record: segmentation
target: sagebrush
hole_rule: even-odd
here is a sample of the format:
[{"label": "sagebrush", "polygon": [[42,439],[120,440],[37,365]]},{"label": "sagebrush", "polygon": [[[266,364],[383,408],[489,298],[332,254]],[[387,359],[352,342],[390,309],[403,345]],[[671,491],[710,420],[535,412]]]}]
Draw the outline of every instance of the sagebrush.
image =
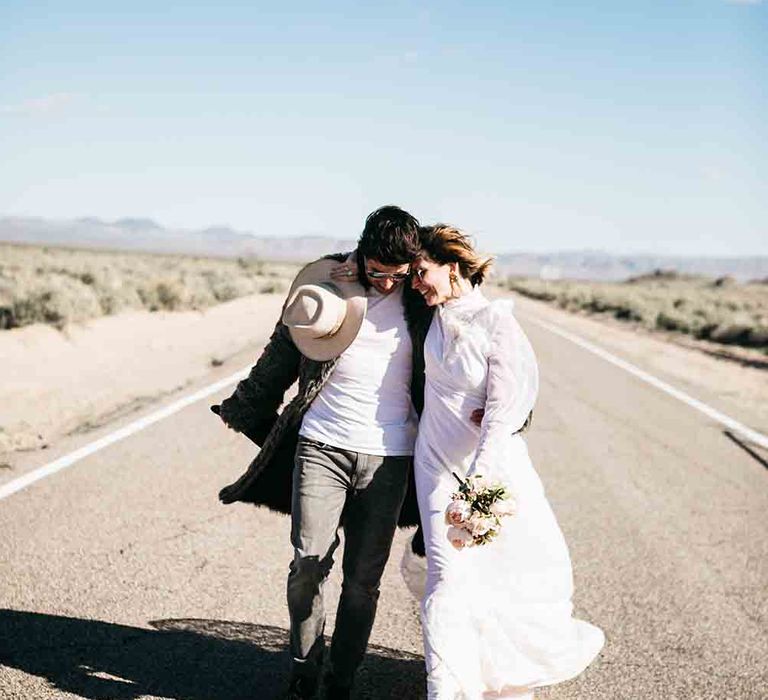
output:
[{"label": "sagebrush", "polygon": [[620,320],[637,323],[647,328],[680,333],[719,343],[759,349],[768,354],[768,285],[765,280],[740,284],[729,278],[715,279],[660,271],[649,275],[633,278],[621,283],[607,283],[567,280],[547,280],[528,278],[508,278],[506,287],[523,295],[548,302],[567,310],[609,315]]},{"label": "sagebrush", "polygon": [[36,323],[46,323],[62,327],[68,323],[129,310],[175,310],[202,309],[239,297],[257,293],[278,293],[286,291],[299,266],[288,263],[270,263],[254,259],[223,259],[186,256],[86,250],[1,243],[0,248],[0,330]]}]

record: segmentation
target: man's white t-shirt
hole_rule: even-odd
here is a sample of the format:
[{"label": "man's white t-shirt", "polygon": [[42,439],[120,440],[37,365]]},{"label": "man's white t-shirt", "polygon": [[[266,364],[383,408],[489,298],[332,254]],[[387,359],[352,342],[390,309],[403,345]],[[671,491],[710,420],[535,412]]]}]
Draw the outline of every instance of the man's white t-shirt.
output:
[{"label": "man's white t-shirt", "polygon": [[300,432],[301,436],[340,448],[373,455],[392,456],[413,455],[418,419],[411,401],[412,344],[405,319],[403,305],[403,286],[383,296],[373,288],[369,290],[366,316],[355,340],[341,356],[333,372],[304,416]]}]

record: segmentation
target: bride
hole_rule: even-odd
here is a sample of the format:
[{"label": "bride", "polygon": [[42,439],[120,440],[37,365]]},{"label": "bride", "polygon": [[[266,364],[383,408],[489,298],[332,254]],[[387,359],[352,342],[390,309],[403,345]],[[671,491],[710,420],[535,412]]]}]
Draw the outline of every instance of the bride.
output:
[{"label": "bride", "polygon": [[[533,698],[533,688],[562,682],[579,674],[595,659],[605,640],[599,628],[572,617],[572,572],[568,549],[520,433],[527,426],[538,392],[538,368],[531,345],[512,313],[511,300],[488,301],[479,288],[492,261],[479,258],[466,235],[451,226],[439,225],[421,229],[423,251],[412,267],[412,284],[430,306],[438,307],[425,341],[426,390],[414,460],[416,484],[427,558],[427,582],[421,608],[429,699]],[[460,477],[481,475],[491,482],[502,482],[517,504],[514,515],[503,518],[498,536],[486,544],[466,547],[446,522],[446,509],[458,485],[454,473]],[[477,410],[485,410],[481,427],[466,419]]]}]

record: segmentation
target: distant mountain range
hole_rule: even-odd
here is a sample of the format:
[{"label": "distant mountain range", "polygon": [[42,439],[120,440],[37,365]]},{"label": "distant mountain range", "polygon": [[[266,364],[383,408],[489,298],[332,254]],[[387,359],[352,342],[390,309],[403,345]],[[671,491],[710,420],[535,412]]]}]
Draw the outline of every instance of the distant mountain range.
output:
[{"label": "distant mountain range", "polygon": [[728,276],[740,281],[768,280],[768,256],[737,257],[672,256],[652,255],[617,255],[599,251],[584,250],[534,254],[524,253],[501,254],[497,258],[497,270],[498,274],[555,279],[562,278],[607,281],[617,281],[658,271],[673,271],[688,275],[702,275],[716,278]]},{"label": "distant mountain range", "polygon": [[223,226],[216,226],[194,230],[165,228],[148,218],[125,218],[110,222],[91,217],[71,220],[50,220],[33,217],[0,217],[0,240],[40,245],[66,246],[160,253],[172,253],[224,257],[256,257],[268,260],[291,261],[311,260],[333,251],[350,250],[356,245],[354,241],[319,236],[281,237],[260,236]]},{"label": "distant mountain range", "polygon": [[[222,226],[191,230],[166,228],[147,218],[125,218],[110,222],[91,217],[72,220],[51,220],[33,217],[0,217],[0,240],[32,244],[225,257],[256,257],[267,260],[294,261],[311,260],[329,252],[351,250],[355,245],[355,240],[318,236],[278,237],[257,235]],[[583,250],[548,253],[502,253],[497,256],[497,274],[555,278],[568,278],[602,280],[619,280],[660,270],[674,270],[686,274],[697,274],[715,277],[730,276],[742,281],[768,279],[768,256],[740,257],[681,257],[646,255],[616,255],[600,251]]]}]

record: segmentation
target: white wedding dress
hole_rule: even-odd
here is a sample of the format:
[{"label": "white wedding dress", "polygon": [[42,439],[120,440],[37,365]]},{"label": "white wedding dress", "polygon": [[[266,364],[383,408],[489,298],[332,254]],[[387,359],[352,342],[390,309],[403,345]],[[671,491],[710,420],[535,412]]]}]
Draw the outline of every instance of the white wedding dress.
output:
[{"label": "white wedding dress", "polygon": [[[425,342],[426,392],[415,454],[415,476],[427,557],[427,579],[421,610],[430,700],[456,699],[469,700],[508,697],[532,697],[532,688],[561,682],[576,676],[590,664],[603,646],[605,636],[597,626],[572,618],[572,570],[567,546],[528,454],[524,438],[517,433],[534,405],[538,389],[538,372],[535,356],[528,340],[513,315],[511,300],[488,301],[477,287],[473,291],[438,308]],[[517,503],[517,514],[503,519],[500,535],[489,544],[456,551],[448,540],[444,512],[458,484],[450,472],[463,476],[474,472],[507,484]],[[469,421],[473,409],[486,409],[481,428]]]}]

